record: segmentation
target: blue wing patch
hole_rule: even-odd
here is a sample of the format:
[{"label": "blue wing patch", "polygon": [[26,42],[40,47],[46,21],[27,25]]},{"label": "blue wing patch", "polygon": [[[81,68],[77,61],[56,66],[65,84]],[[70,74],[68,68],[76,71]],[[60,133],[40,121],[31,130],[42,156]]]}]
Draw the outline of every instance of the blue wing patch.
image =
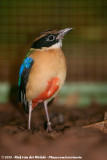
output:
[{"label": "blue wing patch", "polygon": [[34,62],[33,58],[29,57],[27,57],[23,62],[23,63],[20,68],[19,74],[18,89],[18,101],[21,102],[22,102],[23,106],[24,109],[27,114],[29,111],[28,102],[26,100],[26,87],[28,80],[30,72],[31,69]]},{"label": "blue wing patch", "polygon": [[28,101],[27,103],[26,99],[26,87],[28,80],[31,69],[34,62],[33,58],[32,58],[28,56],[28,57],[25,58],[22,65],[21,65],[19,73],[18,89],[18,101],[21,102],[22,102],[23,106],[24,109],[27,114],[29,111]]},{"label": "blue wing patch", "polygon": [[19,85],[20,87],[21,81],[21,76],[24,70],[30,68],[33,61],[33,58],[29,57],[27,57],[23,62],[23,63],[20,68],[19,75],[18,87]]}]

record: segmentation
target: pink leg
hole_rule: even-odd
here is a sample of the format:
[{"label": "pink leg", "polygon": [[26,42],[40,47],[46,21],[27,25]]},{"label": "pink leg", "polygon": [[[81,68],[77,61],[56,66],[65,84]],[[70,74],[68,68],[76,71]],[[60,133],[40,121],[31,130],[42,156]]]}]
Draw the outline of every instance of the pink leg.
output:
[{"label": "pink leg", "polygon": [[32,102],[29,102],[29,115],[28,126],[28,130],[30,130],[31,118],[32,106]]},{"label": "pink leg", "polygon": [[49,117],[47,105],[47,101],[44,101],[44,105],[47,118],[47,122],[48,120],[47,125],[47,131],[51,132],[52,130],[51,125],[51,121],[50,123]]}]

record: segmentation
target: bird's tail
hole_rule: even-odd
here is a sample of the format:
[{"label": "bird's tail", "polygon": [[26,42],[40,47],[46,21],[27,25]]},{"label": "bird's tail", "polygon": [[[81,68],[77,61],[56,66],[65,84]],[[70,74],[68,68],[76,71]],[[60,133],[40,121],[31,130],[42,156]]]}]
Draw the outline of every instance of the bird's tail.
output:
[{"label": "bird's tail", "polygon": [[26,100],[25,92],[21,90],[20,89],[18,86],[18,102],[21,102],[23,104],[23,108],[26,114],[27,113],[28,114],[29,113],[29,109],[28,102]]}]

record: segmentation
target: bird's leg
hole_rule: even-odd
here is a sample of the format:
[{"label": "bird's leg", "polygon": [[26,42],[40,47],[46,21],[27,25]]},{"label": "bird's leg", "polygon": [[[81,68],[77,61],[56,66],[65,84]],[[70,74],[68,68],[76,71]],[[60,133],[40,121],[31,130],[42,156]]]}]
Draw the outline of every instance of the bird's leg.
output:
[{"label": "bird's leg", "polygon": [[29,115],[28,126],[28,130],[30,130],[31,118],[32,106],[32,102],[29,102]]},{"label": "bird's leg", "polygon": [[51,132],[52,130],[51,125],[51,121],[50,123],[49,117],[47,105],[47,101],[44,101],[44,105],[47,118],[47,131]]}]

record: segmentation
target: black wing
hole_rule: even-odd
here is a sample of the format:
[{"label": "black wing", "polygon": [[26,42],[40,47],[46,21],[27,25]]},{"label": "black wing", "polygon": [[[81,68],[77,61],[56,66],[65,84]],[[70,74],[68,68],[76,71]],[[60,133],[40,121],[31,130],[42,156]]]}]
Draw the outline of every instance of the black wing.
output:
[{"label": "black wing", "polygon": [[28,80],[30,71],[34,62],[34,61],[31,57],[27,57],[24,61],[22,65],[21,66],[19,74],[18,90],[18,101],[21,102],[22,102],[24,110],[25,110],[25,113],[29,113],[28,101],[27,103],[26,98],[26,87]]}]

